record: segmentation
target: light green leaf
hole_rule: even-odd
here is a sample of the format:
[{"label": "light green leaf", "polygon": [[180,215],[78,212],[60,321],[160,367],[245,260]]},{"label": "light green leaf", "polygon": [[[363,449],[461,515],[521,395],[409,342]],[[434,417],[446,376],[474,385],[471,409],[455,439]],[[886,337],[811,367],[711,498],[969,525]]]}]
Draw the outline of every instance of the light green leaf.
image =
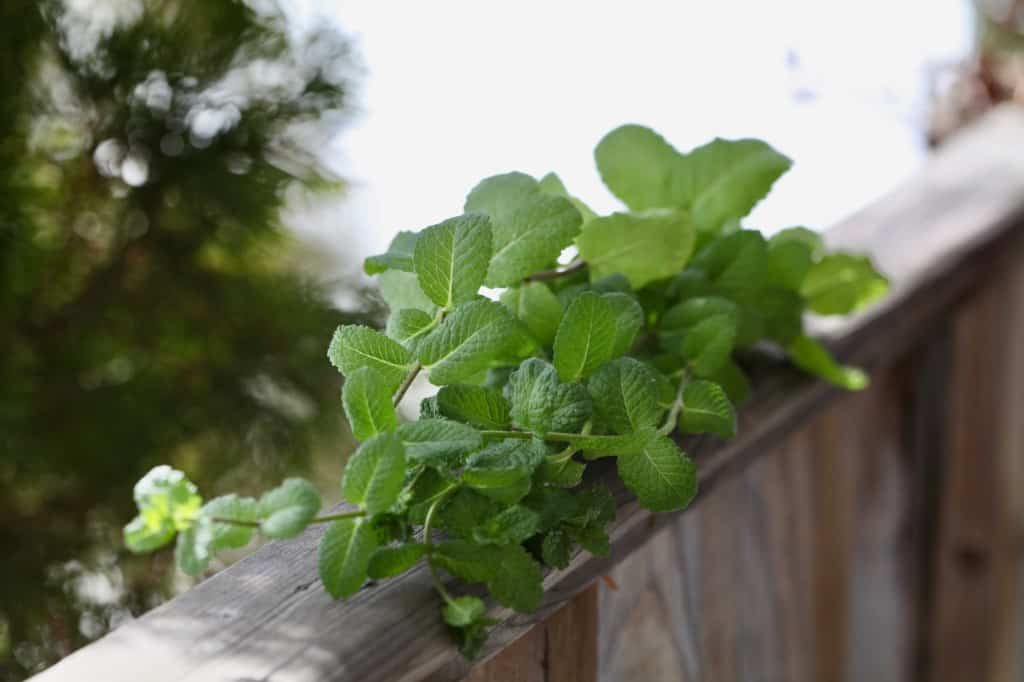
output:
[{"label": "light green leaf", "polygon": [[415,244],[414,259],[415,268],[422,291],[436,304],[446,308],[472,300],[483,283],[492,254],[492,234],[490,220],[482,214],[465,214],[424,229]]},{"label": "light green leaf", "polygon": [[641,505],[652,511],[669,511],[685,507],[695,495],[697,487],[696,468],[690,459],[680,451],[673,441],[663,435],[652,436],[641,451],[633,454],[618,456],[617,461],[619,475],[626,487],[636,495]]},{"label": "light green leaf", "polygon": [[787,243],[796,242],[806,246],[811,255],[812,260],[818,261],[825,253],[825,246],[824,241],[820,233],[805,227],[790,227],[782,230],[772,236],[769,240],[769,248],[773,248]]},{"label": "light green leaf", "polygon": [[836,362],[826,348],[814,339],[800,334],[787,348],[794,364],[806,372],[820,377],[831,383],[848,390],[861,390],[869,386],[869,377],[860,369],[841,365]]},{"label": "light green leaf", "polygon": [[772,284],[791,291],[799,292],[806,275],[825,249],[819,234],[805,228],[789,228],[774,235],[768,242],[768,262],[769,278]]},{"label": "light green leaf", "polygon": [[455,384],[441,388],[437,395],[437,402],[440,413],[448,418],[467,423],[485,429],[499,430],[508,428],[510,421],[510,406],[499,390],[476,385]]},{"label": "light green leaf", "polygon": [[415,565],[426,553],[426,545],[419,543],[406,543],[391,547],[380,547],[372,554],[368,566],[368,576],[376,580],[385,579],[399,575],[407,571]]},{"label": "light green leaf", "polygon": [[733,406],[722,387],[710,381],[695,380],[687,384],[683,390],[683,408],[679,420],[679,428],[685,433],[713,433],[725,439],[732,438],[736,431],[736,415]]},{"label": "light green leaf", "polygon": [[561,179],[555,173],[551,172],[542,177],[539,182],[539,188],[542,193],[554,196],[559,196],[569,199],[579,212],[584,223],[598,216],[594,211],[593,211],[583,202],[577,198],[569,194]]},{"label": "light green leaf", "polygon": [[581,257],[587,262],[592,281],[618,273],[624,275],[634,289],[639,289],[650,282],[670,277],[682,269],[692,254],[695,241],[695,231],[689,218],[684,212],[664,209],[652,209],[642,214],[617,213],[595,219],[587,223],[577,240],[577,244]]},{"label": "light green leaf", "polygon": [[457,597],[447,602],[442,612],[445,623],[453,627],[466,627],[478,621],[484,616],[486,609],[484,602],[478,597],[467,595]]},{"label": "light green leaf", "polygon": [[513,485],[518,481],[529,478],[546,457],[546,450],[542,441],[535,439],[528,440],[514,439],[506,439],[489,445],[482,450],[473,454],[469,459],[462,475],[463,480],[473,488],[481,491]]},{"label": "light green leaf", "polygon": [[541,191],[538,182],[532,177],[518,171],[486,178],[473,188],[467,197],[464,208],[465,212],[481,212],[491,217],[492,221],[501,222],[505,220],[528,200],[536,196]]},{"label": "light green leaf", "polygon": [[622,126],[610,132],[600,141],[595,150],[595,159],[602,179],[611,192],[631,209],[637,211],[654,208],[666,208],[686,205],[682,197],[674,195],[672,190],[673,178],[680,160],[678,152],[659,135],[649,128],[632,124]]},{"label": "light green leaf", "polygon": [[559,326],[553,347],[554,365],[562,381],[574,381],[585,378],[601,365],[611,359],[616,339],[617,319],[613,306],[599,294],[585,291],[570,304]]},{"label": "light green leaf", "polygon": [[366,366],[355,370],[347,377],[343,386],[342,397],[343,407],[353,433],[359,441],[366,440],[379,433],[393,430],[397,425],[397,418],[391,394],[380,374],[373,367]]},{"label": "light green leaf", "polygon": [[365,519],[342,519],[331,524],[320,541],[318,556],[318,573],[327,592],[334,598],[344,598],[356,593],[367,579],[370,559],[378,545],[376,533]]},{"label": "light green leaf", "polygon": [[414,365],[410,353],[397,342],[370,328],[359,325],[344,325],[338,327],[333,337],[328,350],[328,359],[347,377],[362,367],[371,367],[379,373],[388,392],[395,391]]},{"label": "light green leaf", "polygon": [[321,507],[321,498],[315,486],[307,480],[300,478],[288,478],[279,486],[267,492],[260,498],[259,505],[260,530],[266,536],[277,539],[290,538],[302,532],[319,511]]},{"label": "light green leaf", "polygon": [[204,505],[201,511],[202,516],[210,520],[212,533],[211,546],[211,551],[215,552],[220,550],[244,547],[250,542],[254,529],[250,526],[218,522],[213,519],[228,519],[240,522],[244,524],[256,522],[259,516],[259,506],[257,501],[250,497],[241,497],[235,494],[230,494],[212,499]]},{"label": "light green leaf", "polygon": [[426,464],[444,471],[449,471],[461,466],[466,456],[483,446],[483,440],[478,431],[467,425],[444,419],[421,419],[415,422],[400,425],[395,432],[406,448],[406,457],[409,462]]},{"label": "light green leaf", "polygon": [[826,256],[820,261],[812,266],[801,284],[800,292],[806,300],[811,310],[822,315],[845,314],[858,310],[884,296],[888,289],[888,280],[876,271],[867,257],[843,253],[834,253]]},{"label": "light green leaf", "polygon": [[645,364],[633,358],[622,357],[604,365],[589,379],[587,386],[593,401],[596,423],[610,428],[621,435],[657,425],[662,411],[658,404],[656,376]]},{"label": "light green leaf", "polygon": [[618,456],[642,452],[656,430],[650,427],[644,427],[632,433],[613,435],[605,435],[577,434],[560,436],[561,440],[584,452],[585,457],[592,460],[607,456]]},{"label": "light green leaf", "polygon": [[746,216],[760,200],[766,196],[774,183],[792,164],[791,160],[777,152],[764,142],[752,139],[728,140],[717,138],[712,142],[697,148],[682,157],[682,161],[676,166],[673,187],[682,193],[683,205],[690,207],[694,221],[700,230],[713,232],[721,230],[726,223]]},{"label": "light green leaf", "polygon": [[459,383],[488,368],[496,359],[513,350],[518,350],[521,340],[518,335],[518,324],[505,307],[492,301],[476,300],[459,306],[436,328],[422,340],[418,349],[419,361],[429,370],[431,382],[437,385]]},{"label": "light green leaf", "polygon": [[536,512],[520,505],[513,505],[486,519],[473,530],[473,540],[478,543],[502,545],[516,543],[521,543],[536,533],[538,529],[539,517]]},{"label": "light green leaf", "polygon": [[373,515],[386,511],[395,503],[402,488],[405,475],[406,451],[399,434],[393,433],[380,433],[361,444],[346,464],[342,485],[342,493],[349,502],[362,506],[368,514]]},{"label": "light green leaf", "polygon": [[769,284],[769,263],[767,243],[759,232],[748,230],[741,230],[715,240],[695,257],[692,265],[702,270],[719,291],[740,302],[757,304],[759,293]]},{"label": "light green leaf", "polygon": [[547,460],[541,465],[540,472],[541,480],[548,485],[563,488],[572,488],[578,486],[586,469],[586,464],[568,459],[562,462],[554,463]]},{"label": "light green leaf", "polygon": [[419,235],[413,232],[401,231],[393,239],[386,253],[369,257],[364,262],[364,269],[367,275],[378,274],[391,269],[409,272],[414,272],[413,256],[415,245]]},{"label": "light green leaf", "polygon": [[579,232],[582,219],[580,214],[570,201],[564,198],[548,196],[538,194],[530,198],[505,218],[494,218],[494,253],[487,275],[486,284],[491,287],[513,286],[528,276],[545,269],[555,262],[562,250],[570,244]]},{"label": "light green leaf", "polygon": [[719,370],[729,359],[735,343],[737,330],[735,318],[725,314],[715,314],[699,322],[688,331],[682,345],[682,353],[689,361],[694,373],[700,376],[708,376]]},{"label": "light green leaf", "polygon": [[175,551],[175,559],[178,569],[184,573],[191,576],[199,575],[208,565],[213,556],[213,535],[212,524],[206,519],[201,519],[190,527],[182,531],[178,535]]},{"label": "light green leaf", "polygon": [[612,352],[612,357],[618,357],[628,352],[631,348],[637,335],[643,324],[643,309],[635,298],[627,294],[615,292],[604,294],[603,298],[610,304],[615,314],[616,322],[616,329]]},{"label": "light green leaf", "polygon": [[530,282],[519,287],[511,288],[501,295],[501,302],[519,319],[525,324],[539,345],[550,346],[553,342],[563,315],[563,309],[558,299],[545,284],[538,282]]},{"label": "light green leaf", "polygon": [[730,361],[706,378],[722,386],[731,402],[735,405],[739,405],[745,402],[750,393],[749,381],[741,368],[734,362]]},{"label": "light green leaf", "polygon": [[170,542],[175,537],[176,531],[171,523],[160,523],[150,526],[140,514],[124,527],[123,534],[124,542],[127,549],[134,553],[146,553],[156,550]]},{"label": "light green leaf", "polygon": [[529,358],[510,377],[506,390],[511,406],[512,423],[519,428],[541,435],[551,432],[574,432],[579,430],[592,413],[591,398],[580,384],[561,383],[553,366],[538,358]]},{"label": "light green leaf", "polygon": [[411,352],[415,352],[421,339],[437,325],[437,318],[422,310],[413,308],[399,310],[391,314],[388,319],[386,333],[389,337],[397,341]]},{"label": "light green leaf", "polygon": [[420,309],[432,317],[436,313],[437,307],[422,290],[417,277],[414,273],[395,270],[389,270],[378,275],[378,286],[382,297],[392,312],[407,309]]},{"label": "light green leaf", "polygon": [[134,499],[141,516],[149,527],[154,529],[165,524],[173,530],[182,530],[190,526],[202,504],[202,499],[198,494],[196,486],[186,478],[185,474],[166,465],[153,467],[134,487]]}]

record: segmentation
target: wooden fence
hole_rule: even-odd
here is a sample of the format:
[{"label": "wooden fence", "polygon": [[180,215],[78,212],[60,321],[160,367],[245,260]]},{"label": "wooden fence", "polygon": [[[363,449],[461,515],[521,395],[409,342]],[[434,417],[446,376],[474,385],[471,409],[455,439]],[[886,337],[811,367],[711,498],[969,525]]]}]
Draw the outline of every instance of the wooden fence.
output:
[{"label": "wooden fence", "polygon": [[757,369],[754,396],[741,413],[739,436],[726,444],[694,439],[683,444],[698,460],[702,492],[685,513],[653,515],[639,507],[603,462],[592,468],[614,491],[619,505],[609,558],[578,554],[567,569],[547,574],[545,603],[532,617],[495,610],[501,621],[474,669],[457,655],[438,616],[437,602],[425,569],[366,589],[345,603],[331,600],[316,579],[317,528],[295,540],[272,543],[190,591],[63,660],[36,679],[47,682],[287,682],[435,680],[587,682],[601,681],[752,680],[806,681],[873,680],[998,681],[1024,678],[1024,131],[1024,111],[1002,108],[954,139],[912,180],[826,234],[830,245],[870,252],[893,283],[890,297],[861,316],[814,326],[844,360],[870,368],[874,385],[862,394],[841,394],[780,364]]}]

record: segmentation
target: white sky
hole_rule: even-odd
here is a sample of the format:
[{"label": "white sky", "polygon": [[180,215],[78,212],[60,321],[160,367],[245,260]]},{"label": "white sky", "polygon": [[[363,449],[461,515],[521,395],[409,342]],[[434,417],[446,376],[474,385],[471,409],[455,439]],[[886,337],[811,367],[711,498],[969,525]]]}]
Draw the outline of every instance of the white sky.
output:
[{"label": "white sky", "polygon": [[336,20],[354,39],[366,69],[361,96],[363,112],[355,126],[344,130],[327,154],[354,186],[339,220],[319,220],[315,232],[350,263],[384,248],[396,230],[420,228],[460,212],[465,194],[480,178],[516,169],[538,176],[555,169],[571,190],[601,212],[618,206],[601,184],[592,164],[592,148],[605,132],[627,121],[651,125],[682,151],[715,137],[762,137],[795,160],[794,167],[747,223],[770,231],[796,223],[823,228],[885,192],[919,165],[924,151],[921,133],[930,68],[958,59],[969,51],[971,28],[968,0],[772,0],[629,2],[522,0],[512,3],[472,1],[390,2],[362,0],[296,0],[303,15]]}]

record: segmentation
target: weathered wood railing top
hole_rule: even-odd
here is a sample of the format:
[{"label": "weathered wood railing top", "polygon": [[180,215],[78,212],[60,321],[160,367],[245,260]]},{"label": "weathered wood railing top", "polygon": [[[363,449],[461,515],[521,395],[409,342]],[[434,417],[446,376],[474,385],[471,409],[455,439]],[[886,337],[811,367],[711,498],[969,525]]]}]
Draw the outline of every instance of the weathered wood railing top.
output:
[{"label": "weathered wood railing top", "polygon": [[[63,660],[37,678],[44,681],[165,682],[184,680],[200,682],[371,680],[458,680],[466,674],[468,665],[455,650],[440,620],[430,578],[422,567],[394,580],[367,588],[346,602],[335,602],[324,592],[316,577],[316,549],[321,529],[313,528],[296,540],[272,543],[174,600]],[[893,283],[888,299],[861,315],[836,321],[815,321],[815,330],[826,337],[842,359],[877,370],[930,332],[933,323],[983,276],[990,258],[1024,219],[1024,111],[1003,108],[960,135],[935,156],[917,176],[881,200],[826,233],[830,245],[869,252]],[[714,493],[717,484],[816,414],[836,391],[780,365],[757,370],[754,397],[742,411],[738,438],[725,444],[694,440],[685,444],[700,465],[701,498]],[[635,549],[674,515],[653,515],[638,506],[604,461],[591,469],[614,491],[620,508],[611,529],[612,553],[604,558],[579,553],[568,568],[547,574],[545,602],[536,614],[522,616],[499,609],[493,614],[503,622],[496,627],[483,656],[494,655]]]}]

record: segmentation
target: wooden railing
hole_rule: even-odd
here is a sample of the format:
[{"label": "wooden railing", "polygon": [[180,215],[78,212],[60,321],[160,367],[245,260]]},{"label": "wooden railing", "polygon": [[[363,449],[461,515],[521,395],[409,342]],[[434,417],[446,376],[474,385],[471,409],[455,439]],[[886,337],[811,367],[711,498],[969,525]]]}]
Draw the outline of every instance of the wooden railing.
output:
[{"label": "wooden railing", "polygon": [[738,438],[729,442],[683,441],[700,465],[701,493],[685,513],[653,515],[638,506],[609,468],[592,467],[619,500],[609,558],[578,554],[567,569],[547,574],[544,605],[530,617],[494,610],[500,621],[475,669],[457,654],[438,617],[436,598],[424,569],[367,589],[344,603],[331,600],[316,580],[317,529],[291,541],[272,543],[197,587],[65,659],[36,678],[46,682],[292,682],[404,680],[672,681],[679,680],[932,680],[971,681],[1020,679],[1024,673],[1024,180],[1024,112],[1003,108],[954,139],[912,180],[826,234],[831,245],[869,252],[894,284],[888,298],[862,315],[815,327],[844,360],[869,368],[874,385],[860,394],[842,394],[777,362],[755,368],[755,395],[742,411]]}]

